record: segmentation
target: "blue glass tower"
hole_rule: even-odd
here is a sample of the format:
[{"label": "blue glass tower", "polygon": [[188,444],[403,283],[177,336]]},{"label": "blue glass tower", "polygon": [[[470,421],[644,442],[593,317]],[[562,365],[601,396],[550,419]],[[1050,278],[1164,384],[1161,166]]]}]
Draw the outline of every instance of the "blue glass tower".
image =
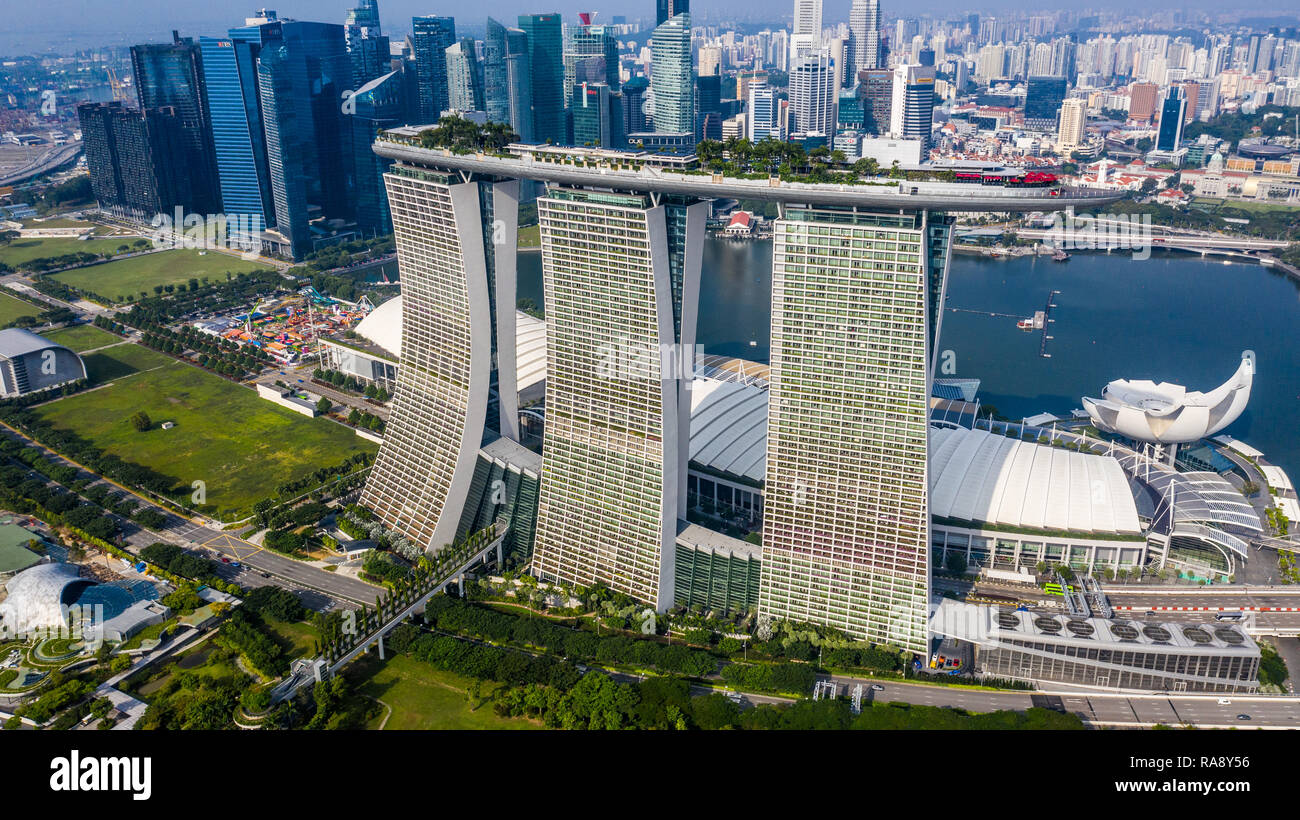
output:
[{"label": "blue glass tower", "polygon": [[425,16],[412,18],[412,39],[419,90],[419,119],[421,124],[435,123],[449,106],[449,94],[445,55],[446,49],[456,41],[454,17],[443,17]]}]

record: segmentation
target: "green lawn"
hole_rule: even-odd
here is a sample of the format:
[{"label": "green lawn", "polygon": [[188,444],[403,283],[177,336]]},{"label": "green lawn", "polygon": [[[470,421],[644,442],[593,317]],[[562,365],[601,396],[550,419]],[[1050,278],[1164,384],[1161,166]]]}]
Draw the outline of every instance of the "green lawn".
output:
[{"label": "green lawn", "polygon": [[139,297],[141,291],[152,295],[154,287],[187,283],[189,279],[208,277],[213,281],[224,280],[226,272],[236,273],[267,269],[267,265],[214,251],[204,252],[193,249],[182,249],[147,254],[58,273],[53,278],[86,292],[95,294],[107,301],[130,301]]},{"label": "green lawn", "polygon": [[0,326],[6,325],[23,316],[36,316],[43,310],[30,303],[6,293],[0,292]]},{"label": "green lawn", "polygon": [[540,247],[540,225],[532,225],[518,228],[518,235],[517,246],[520,248]]},{"label": "green lawn", "polygon": [[121,237],[104,239],[80,240],[68,238],[17,239],[8,244],[0,247],[0,261],[16,269],[21,269],[23,264],[34,259],[59,256],[76,252],[99,253],[112,253],[123,244],[130,245],[137,237]]},{"label": "green lawn", "polygon": [[[253,503],[272,494],[278,485],[304,476],[322,466],[333,466],[357,451],[375,452],[377,445],[359,437],[349,429],[325,419],[310,419],[261,399],[252,390],[131,343],[120,345],[85,358],[92,382],[116,379],[114,385],[63,398],[35,410],[56,426],[72,430],[109,453],[153,469],[189,486],[195,480],[205,481],[207,505],[227,519],[246,513]],[[128,420],[138,409],[146,412],[155,424],[149,431],[137,432]],[[176,427],[165,431],[158,426],[165,421],[173,421]]]},{"label": "green lawn", "polygon": [[311,655],[318,637],[318,632],[313,626],[305,622],[299,622],[291,623],[278,620],[269,616],[263,616],[267,631],[271,634],[290,660]]},{"label": "green lawn", "polygon": [[151,370],[178,362],[169,356],[133,343],[116,346],[82,357],[87,369],[88,380],[93,384],[101,385],[138,372]]},{"label": "green lawn", "polygon": [[[438,669],[404,655],[391,655],[382,665],[373,655],[368,654],[354,663],[349,670],[357,684],[356,691],[384,703],[393,710],[384,728],[389,730],[538,729],[540,725],[527,720],[497,717],[488,701],[472,712],[465,693],[473,681]],[[367,725],[369,729],[379,728],[386,710]],[[487,683],[482,692],[487,693]]]},{"label": "green lawn", "polygon": [[46,338],[71,350],[78,353],[121,342],[121,338],[109,332],[89,324],[59,329],[43,334]]}]

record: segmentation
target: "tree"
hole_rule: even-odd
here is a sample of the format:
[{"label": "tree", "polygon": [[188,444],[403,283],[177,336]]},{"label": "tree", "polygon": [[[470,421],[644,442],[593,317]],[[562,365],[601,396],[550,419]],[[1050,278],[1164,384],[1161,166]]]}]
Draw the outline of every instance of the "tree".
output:
[{"label": "tree", "polygon": [[149,430],[152,425],[152,421],[146,412],[142,410],[137,412],[130,417],[130,421],[132,425],[137,431],[142,432]]},{"label": "tree", "polygon": [[1156,179],[1152,177],[1145,178],[1140,186],[1140,193],[1148,195],[1154,192],[1158,186]]},{"label": "tree", "polygon": [[965,555],[959,552],[948,552],[945,564],[948,571],[955,574],[963,574],[967,571],[968,565],[967,559]]},{"label": "tree", "polygon": [[322,397],[317,404],[316,407],[317,412],[321,414],[326,414],[332,409],[332,403],[327,397]]}]

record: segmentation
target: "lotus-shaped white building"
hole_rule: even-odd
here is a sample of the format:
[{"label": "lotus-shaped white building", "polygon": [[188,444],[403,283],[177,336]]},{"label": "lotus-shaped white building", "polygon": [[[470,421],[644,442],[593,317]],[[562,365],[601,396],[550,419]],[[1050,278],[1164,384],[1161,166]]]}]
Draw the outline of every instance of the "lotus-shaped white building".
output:
[{"label": "lotus-shaped white building", "polygon": [[1222,430],[1238,418],[1247,405],[1254,376],[1254,358],[1245,353],[1237,370],[1228,381],[1208,393],[1189,391],[1182,385],[1146,380],[1118,380],[1110,382],[1103,390],[1101,399],[1082,398],[1083,406],[1097,428],[1144,442],[1170,444],[1193,442]]}]

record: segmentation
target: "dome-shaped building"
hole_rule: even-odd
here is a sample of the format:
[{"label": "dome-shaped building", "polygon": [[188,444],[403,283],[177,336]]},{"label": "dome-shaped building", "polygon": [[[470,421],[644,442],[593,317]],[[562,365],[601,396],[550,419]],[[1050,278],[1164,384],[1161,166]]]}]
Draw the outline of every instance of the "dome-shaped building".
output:
[{"label": "dome-shaped building", "polygon": [[7,597],[0,605],[0,631],[9,636],[20,635],[38,630],[58,630],[68,626],[64,607],[74,602],[82,589],[90,582],[79,577],[79,571],[75,566],[59,563],[45,563],[30,568],[18,574],[6,584]]}]

